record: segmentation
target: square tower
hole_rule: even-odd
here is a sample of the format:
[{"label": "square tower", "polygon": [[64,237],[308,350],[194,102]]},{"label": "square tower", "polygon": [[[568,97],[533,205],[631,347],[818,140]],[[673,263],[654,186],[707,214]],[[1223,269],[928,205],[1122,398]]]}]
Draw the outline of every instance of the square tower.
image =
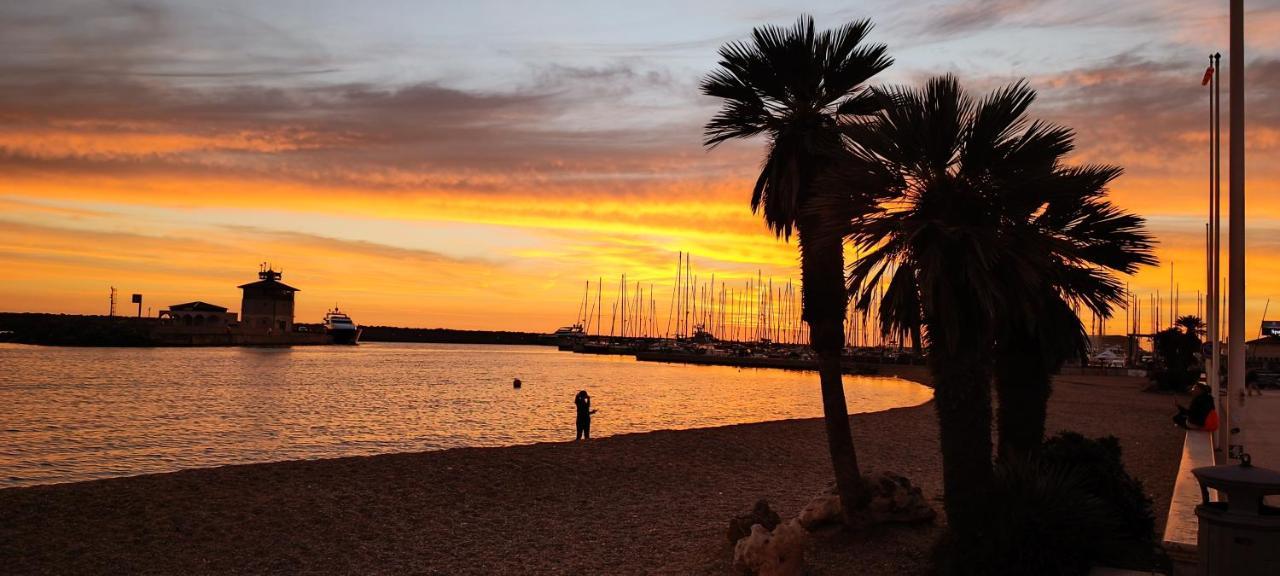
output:
[{"label": "square tower", "polygon": [[283,334],[292,332],[294,320],[294,293],[300,290],[279,282],[282,274],[265,265],[259,271],[259,281],[239,286],[243,292],[240,316],[241,332]]}]

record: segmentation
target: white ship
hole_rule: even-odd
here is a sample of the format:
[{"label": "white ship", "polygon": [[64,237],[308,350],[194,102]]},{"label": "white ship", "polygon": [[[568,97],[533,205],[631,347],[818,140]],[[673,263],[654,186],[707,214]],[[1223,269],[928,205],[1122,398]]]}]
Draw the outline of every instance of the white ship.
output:
[{"label": "white ship", "polygon": [[362,330],[349,316],[336,308],[327,312],[324,318],[325,331],[333,344],[345,344],[354,345],[358,343]]}]

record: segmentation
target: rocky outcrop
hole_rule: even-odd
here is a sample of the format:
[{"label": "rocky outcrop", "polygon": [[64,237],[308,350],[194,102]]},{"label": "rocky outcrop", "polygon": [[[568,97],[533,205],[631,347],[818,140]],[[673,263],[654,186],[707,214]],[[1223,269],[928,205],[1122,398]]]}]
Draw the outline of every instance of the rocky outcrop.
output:
[{"label": "rocky outcrop", "polygon": [[756,576],[802,576],[804,561],[803,554],[807,533],[798,520],[794,519],[776,527],[772,532],[759,524],[752,525],[750,534],[736,543],[734,554],[734,568],[741,573]]},{"label": "rocky outcrop", "polygon": [[870,524],[874,525],[890,523],[914,523],[932,521],[936,516],[936,512],[928,503],[919,487],[913,486],[907,478],[890,472],[878,472],[868,476],[867,481],[871,496],[866,515]]},{"label": "rocky outcrop", "polygon": [[[867,508],[852,519],[860,525],[869,526],[892,523],[912,523],[930,521],[936,517],[936,511],[931,508],[919,488],[912,485],[908,479],[891,472],[878,472],[863,478],[870,493]],[[831,484],[824,492],[816,496],[802,509],[797,519],[806,529],[813,530],[821,526],[841,522],[842,507],[835,485]]]},{"label": "rocky outcrop", "polygon": [[[805,541],[810,531],[842,522],[842,507],[836,488],[834,483],[807,504],[794,519],[780,525],[778,516],[764,500],[757,501],[753,512],[730,520],[728,537],[735,542],[733,566],[740,573],[755,576],[800,576],[803,572]],[[854,524],[863,527],[894,523],[914,523],[934,520],[936,513],[925,499],[920,489],[912,485],[908,479],[890,472],[878,472],[864,478],[869,494],[868,506],[852,516]]]},{"label": "rocky outcrop", "polygon": [[752,526],[756,524],[763,526],[765,530],[771,531],[781,523],[781,518],[770,506],[766,500],[761,499],[756,502],[752,512],[731,519],[727,533],[729,542],[733,544],[750,535]]}]

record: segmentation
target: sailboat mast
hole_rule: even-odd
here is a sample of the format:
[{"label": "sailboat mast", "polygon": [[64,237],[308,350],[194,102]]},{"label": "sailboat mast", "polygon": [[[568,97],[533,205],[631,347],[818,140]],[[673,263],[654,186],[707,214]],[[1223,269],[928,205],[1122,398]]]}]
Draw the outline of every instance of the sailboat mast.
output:
[{"label": "sailboat mast", "polygon": [[616,301],[611,306],[612,310],[611,315],[611,328],[609,336],[611,342],[615,332],[617,317],[617,303]]},{"label": "sailboat mast", "polygon": [[709,311],[707,324],[708,324],[708,330],[714,337],[715,329],[715,275],[713,271],[711,278],[710,287],[708,291]]},{"label": "sailboat mast", "polygon": [[683,257],[683,253],[681,250],[678,255],[677,275],[675,281],[675,285],[673,286],[671,299],[669,304],[668,321],[667,327],[665,331],[665,337],[670,338],[672,334],[672,320],[678,315],[678,311],[675,307],[676,297],[678,290],[679,280]]},{"label": "sailboat mast", "polygon": [[686,301],[681,332],[681,336],[688,338],[690,325],[689,327],[692,303],[691,292],[692,294],[692,283],[693,277],[691,271],[691,254],[686,258],[685,265],[685,290],[682,296]]},{"label": "sailboat mast", "polygon": [[650,337],[657,337],[656,310],[656,303],[653,283],[651,282],[649,291],[650,297],[650,317],[649,321],[651,330],[649,332]]}]

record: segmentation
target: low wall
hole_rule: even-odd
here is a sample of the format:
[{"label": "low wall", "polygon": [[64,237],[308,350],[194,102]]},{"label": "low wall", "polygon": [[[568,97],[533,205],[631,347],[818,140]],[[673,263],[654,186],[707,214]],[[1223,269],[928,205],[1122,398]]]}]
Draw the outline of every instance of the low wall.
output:
[{"label": "low wall", "polygon": [[[1172,562],[1174,576],[1192,576],[1198,573],[1198,519],[1195,510],[1202,500],[1199,484],[1191,471],[1196,468],[1216,465],[1212,433],[1190,429],[1186,434],[1181,461],[1175,483],[1162,542],[1162,546]],[[1211,498],[1216,498],[1216,491],[1211,491]]]},{"label": "low wall", "polygon": [[1063,366],[1058,374],[1065,375],[1110,376],[1148,377],[1148,370],[1137,368],[1115,367],[1083,366]]}]

